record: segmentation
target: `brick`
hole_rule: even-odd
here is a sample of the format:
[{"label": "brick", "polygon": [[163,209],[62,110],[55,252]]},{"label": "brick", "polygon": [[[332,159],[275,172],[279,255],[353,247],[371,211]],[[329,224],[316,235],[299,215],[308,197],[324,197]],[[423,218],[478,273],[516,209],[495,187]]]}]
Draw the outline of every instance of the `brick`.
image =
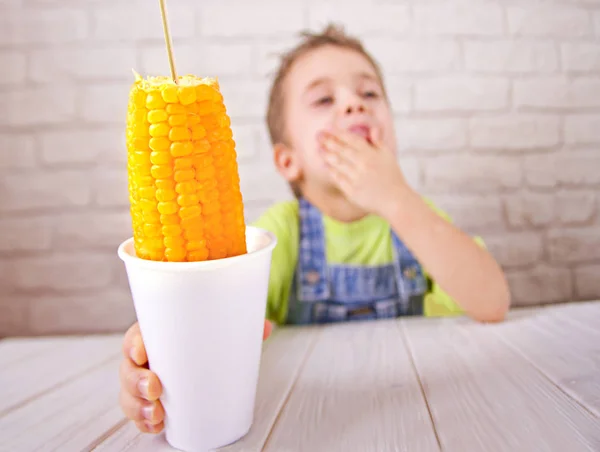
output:
[{"label": "brick", "polygon": [[457,70],[461,64],[460,48],[457,42],[434,39],[408,40],[402,40],[387,38],[376,38],[374,39],[365,39],[365,44],[376,60],[384,62],[386,71],[391,74],[416,73],[441,72]]},{"label": "brick", "polygon": [[587,36],[592,34],[592,24],[588,12],[584,9],[575,7],[547,6],[524,6],[516,5],[507,7],[507,13],[509,32],[514,35],[521,36],[562,37],[574,37]]},{"label": "brick", "polygon": [[543,265],[531,270],[522,270],[517,273],[508,273],[507,277],[511,291],[514,306],[535,305],[570,301],[573,294],[573,284],[570,270],[565,268],[556,268]]},{"label": "brick", "polygon": [[600,45],[596,43],[578,42],[576,43],[572,42],[570,43],[563,43],[561,47],[562,60],[564,70],[571,72],[600,72]]},{"label": "brick", "polygon": [[434,35],[500,35],[504,32],[502,7],[492,3],[478,3],[462,1],[445,3],[430,3],[420,2],[413,6],[413,27],[419,34]]},{"label": "brick", "polygon": [[456,225],[468,231],[487,231],[496,230],[504,226],[503,211],[501,199],[497,196],[473,195],[440,195],[433,198],[437,206],[446,212],[451,218]]},{"label": "brick", "polygon": [[83,87],[81,113],[83,120],[92,123],[124,124],[127,118],[127,108],[130,86],[126,83],[106,83],[108,84],[88,85]]},{"label": "brick", "polygon": [[31,8],[26,10],[9,8],[3,11],[0,17],[0,41],[5,45],[40,44],[48,45],[81,42],[89,35],[89,26],[87,16],[84,11],[61,8],[35,9]]},{"label": "brick", "polygon": [[103,212],[99,211],[70,215],[62,215],[54,220],[55,228],[55,246],[60,249],[101,248],[105,248],[116,249],[121,242],[131,237],[132,233],[131,216],[126,208],[121,212]]},{"label": "brick", "polygon": [[0,170],[7,169],[33,168],[36,164],[35,151],[35,141],[31,135],[19,134],[0,134]]},{"label": "brick", "polygon": [[508,222],[510,226],[517,227],[536,227],[549,225],[554,221],[556,214],[556,209],[554,196],[549,193],[522,193],[517,195],[506,197],[504,203]]},{"label": "brick", "polygon": [[548,153],[550,154],[527,156],[524,160],[524,164],[525,178],[528,186],[539,188],[549,188],[554,187],[557,182],[556,167],[555,162],[556,156],[552,153]]},{"label": "brick", "polygon": [[4,51],[0,51],[0,65],[3,69],[0,73],[0,85],[9,84],[15,84],[23,82],[26,76],[26,55],[22,52],[10,51]]},{"label": "brick", "polygon": [[323,29],[326,25],[333,21],[343,23],[348,29],[357,34],[384,34],[388,35],[401,34],[407,32],[410,24],[410,13],[409,6],[405,4],[379,4],[374,8],[370,8],[368,14],[365,14],[365,5],[361,3],[356,3],[348,2],[342,7],[338,4],[330,2],[322,2],[309,6],[309,28],[319,30]]},{"label": "brick", "polygon": [[5,175],[0,182],[0,191],[2,195],[2,201],[0,205],[0,212],[6,212],[29,211],[39,209],[77,207],[86,205],[90,202],[91,194],[89,176],[86,172],[66,171],[67,170],[48,173],[32,172]]},{"label": "brick", "polygon": [[464,148],[467,143],[467,130],[465,122],[461,119],[400,119],[396,121],[396,130],[398,146],[400,152],[416,151],[431,151],[435,152],[446,151]]},{"label": "brick", "polygon": [[541,260],[543,252],[543,242],[540,234],[533,232],[519,232],[492,236],[486,235],[485,240],[486,245],[490,252],[498,261],[503,268],[508,268],[528,266],[535,264]]},{"label": "brick", "polygon": [[116,162],[123,163],[127,161],[127,151],[125,143],[125,134],[122,129],[110,128],[95,130],[87,130],[78,128],[70,130],[49,131],[41,133],[40,138],[42,160],[48,165],[63,166],[69,164],[91,164],[99,161],[106,162]]},{"label": "brick", "polygon": [[30,54],[29,77],[36,82],[48,82],[55,79],[70,80],[92,80],[123,79],[129,82],[133,81],[133,75],[131,69],[136,57],[134,48],[125,46],[98,48],[88,47],[72,49],[64,48],[36,50]]},{"label": "brick", "polygon": [[590,221],[596,213],[596,196],[594,191],[567,191],[557,193],[556,197],[556,201],[558,216],[562,224],[582,224]]},{"label": "brick", "polygon": [[44,217],[32,218],[20,218],[6,218],[0,219],[0,247],[0,251],[37,251],[50,249],[52,245],[52,224],[50,220]]},{"label": "brick", "polygon": [[301,41],[296,37],[287,38],[287,36],[276,40],[262,39],[254,45],[254,52],[252,60],[253,66],[253,72],[261,76],[268,76],[271,80],[274,75],[280,62],[281,56]]},{"label": "brick", "polygon": [[275,202],[293,199],[293,195],[286,180],[278,174],[272,163],[267,165],[262,162],[253,162],[251,163],[243,163],[239,165],[239,169],[241,182],[241,189],[244,201],[255,202],[253,201],[268,202]]},{"label": "brick", "polygon": [[473,72],[506,74],[504,73],[518,73],[555,72],[558,68],[558,56],[553,44],[548,42],[524,42],[514,40],[510,41],[474,42],[464,43],[466,68]]},{"label": "brick", "polygon": [[421,164],[417,158],[399,156],[398,163],[406,181],[413,189],[418,190],[422,185],[422,177]]},{"label": "brick", "polygon": [[483,156],[446,156],[428,160],[425,166],[425,188],[433,190],[446,190],[490,192],[508,188],[516,188],[521,184],[522,176],[522,170],[517,160],[499,157]]},{"label": "brick", "polygon": [[564,77],[549,77],[547,78],[531,79],[514,81],[513,96],[514,94],[514,106],[519,107],[544,108],[560,109],[600,107],[600,96],[597,95],[600,90],[600,78],[581,78],[570,80]]},{"label": "brick", "polygon": [[70,122],[76,119],[76,92],[74,86],[68,86],[58,83],[50,88],[44,87],[12,90],[4,93],[0,97],[0,123],[10,126],[31,126],[52,125]]},{"label": "brick", "polygon": [[600,226],[586,228],[568,229],[553,230],[549,231],[548,236],[547,247],[551,262],[556,263],[573,263],[591,261],[597,260],[600,255]]},{"label": "brick", "polygon": [[405,78],[396,76],[386,76],[385,78],[386,88],[393,113],[398,114],[411,112],[413,103],[412,98],[412,92],[413,88],[411,82]]},{"label": "brick", "polygon": [[503,150],[520,152],[530,150],[550,149],[560,144],[560,122],[558,117],[551,116],[519,115],[511,115],[496,117],[477,117],[470,120],[470,128],[471,144],[475,149],[488,150]]},{"label": "brick", "polygon": [[232,129],[234,141],[236,142],[236,152],[239,160],[250,160],[258,155],[258,151],[257,147],[258,143],[258,136],[261,126],[255,123],[248,123],[237,120],[232,120]]},{"label": "brick", "polygon": [[557,180],[561,183],[568,186],[595,185],[600,184],[600,171],[597,169],[600,168],[600,154],[596,148],[591,150],[573,151],[568,153],[562,154],[556,159],[555,170],[557,176]]},{"label": "brick", "polygon": [[96,205],[105,206],[118,206],[129,207],[129,196],[127,174],[127,169],[124,165],[120,170],[103,170],[96,175],[94,182],[94,197]]},{"label": "brick", "polygon": [[600,265],[596,264],[595,265],[583,266],[575,269],[575,280],[576,292],[579,297],[584,299],[593,300],[600,299]]},{"label": "brick", "polygon": [[577,145],[596,144],[600,143],[600,115],[570,115],[565,117],[565,143],[571,145]]},{"label": "brick", "polygon": [[136,320],[134,305],[129,292],[124,290],[109,289],[86,294],[61,296],[43,295],[33,300],[30,318],[28,326],[33,334],[40,335],[71,334],[93,334],[124,333]]},{"label": "brick", "polygon": [[13,275],[15,287],[21,290],[29,291],[42,290],[51,290],[62,291],[103,288],[109,285],[113,277],[114,254],[94,254],[87,252],[82,253],[58,254],[50,256],[19,258],[14,259]]},{"label": "brick", "polygon": [[[21,297],[11,295],[7,295],[0,298],[0,338],[9,337],[24,336],[28,334],[28,328],[29,306],[28,300]],[[4,296],[6,291],[2,290]],[[5,289],[1,285],[0,289]],[[0,269],[3,267],[0,264]]]},{"label": "brick", "polygon": [[226,78],[224,77],[219,79],[221,89],[227,109],[228,114],[233,118],[263,118],[266,114],[268,90],[266,80],[259,80],[232,78]]},{"label": "brick", "polygon": [[227,0],[220,2],[215,2],[203,4],[199,12],[199,31],[202,36],[235,37],[243,37],[270,36],[274,37],[295,35],[298,29],[306,28],[305,16],[305,5],[301,2],[295,2],[285,3],[272,0],[256,2],[238,2]]},{"label": "brick", "polygon": [[[192,45],[177,45],[176,62],[180,74],[193,74],[216,77],[231,75],[242,75],[251,73],[252,61],[252,45],[237,43],[205,43]],[[140,69],[141,73],[151,75],[170,75],[170,68],[164,45],[157,46],[143,49],[141,53],[141,64]]]},{"label": "brick", "polygon": [[[93,14],[93,38],[97,41],[113,41],[164,40],[161,16],[159,8],[148,8],[148,3],[143,0],[133,0],[126,5],[118,4],[111,4],[95,7]],[[171,2],[168,6],[168,12],[171,32],[173,40],[193,37],[195,32],[195,15],[188,5],[179,5],[175,2]]]},{"label": "brick", "polygon": [[463,76],[458,77],[451,76],[416,81],[415,94],[416,111],[434,112],[449,111],[491,111],[507,108],[509,96],[509,85],[507,80],[496,78],[482,78]]}]

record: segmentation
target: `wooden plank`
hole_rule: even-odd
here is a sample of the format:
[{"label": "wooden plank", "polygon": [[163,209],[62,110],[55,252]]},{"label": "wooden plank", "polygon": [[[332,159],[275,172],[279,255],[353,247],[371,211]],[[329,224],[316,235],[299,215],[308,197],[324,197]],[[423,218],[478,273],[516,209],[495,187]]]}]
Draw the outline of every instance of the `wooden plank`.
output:
[{"label": "wooden plank", "polygon": [[[488,452],[541,451],[567,451],[572,452],[600,450],[600,424],[596,418],[558,388],[526,360],[518,355],[493,333],[503,334],[510,322],[485,325],[462,319],[458,321],[415,322],[403,321],[402,327],[407,337],[427,398],[443,452],[456,452],[483,450]],[[539,313],[521,318],[521,322],[541,317]]]},{"label": "wooden plank", "polygon": [[[282,407],[291,391],[300,370],[318,334],[318,328],[283,328],[276,329],[271,337],[264,343],[257,391],[256,404],[253,425],[247,435],[232,445],[219,449],[221,452],[258,451],[262,449]],[[100,444],[93,450],[116,452],[126,450],[130,452],[141,451],[164,452],[173,450],[166,441],[163,433],[157,435],[145,434],[140,434],[133,422],[129,422]]]},{"label": "wooden plank", "polygon": [[0,340],[0,369],[6,369],[15,363],[29,359],[41,353],[46,352],[51,349],[67,345],[73,341],[73,337],[34,337],[20,338],[12,337]]},{"label": "wooden plank", "polygon": [[63,383],[68,381],[108,360],[121,354],[121,347],[122,335],[111,335],[109,336],[88,336],[73,338],[64,346],[59,346],[31,355],[29,359],[16,362],[5,368],[0,369],[0,387],[8,389],[0,399],[0,417],[26,402]]},{"label": "wooden plank", "polygon": [[600,302],[596,305],[572,305],[565,309],[549,309],[542,316],[517,322],[511,322],[501,329],[495,330],[499,337],[546,375],[555,384],[561,388],[594,414],[600,418],[600,330],[597,329],[600,324]]},{"label": "wooden plank", "polygon": [[337,324],[324,327],[320,336],[268,441],[265,450],[293,452],[300,451],[404,451],[419,452],[440,451],[422,392],[395,320],[387,321]]},{"label": "wooden plank", "polygon": [[40,452],[47,451],[80,451],[89,449],[90,444],[120,423],[125,418],[118,405],[118,392],[119,388],[118,371],[120,359],[114,359],[101,366],[14,410],[0,419],[0,451]]}]

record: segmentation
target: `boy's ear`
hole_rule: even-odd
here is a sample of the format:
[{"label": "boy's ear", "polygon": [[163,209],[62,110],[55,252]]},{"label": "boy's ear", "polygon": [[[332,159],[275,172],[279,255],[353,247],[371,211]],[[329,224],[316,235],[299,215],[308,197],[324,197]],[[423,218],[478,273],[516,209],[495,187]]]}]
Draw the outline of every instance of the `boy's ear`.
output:
[{"label": "boy's ear", "polygon": [[281,175],[289,182],[297,182],[301,176],[301,169],[297,154],[294,150],[282,143],[278,143],[274,145],[274,154],[273,152],[275,166]]}]

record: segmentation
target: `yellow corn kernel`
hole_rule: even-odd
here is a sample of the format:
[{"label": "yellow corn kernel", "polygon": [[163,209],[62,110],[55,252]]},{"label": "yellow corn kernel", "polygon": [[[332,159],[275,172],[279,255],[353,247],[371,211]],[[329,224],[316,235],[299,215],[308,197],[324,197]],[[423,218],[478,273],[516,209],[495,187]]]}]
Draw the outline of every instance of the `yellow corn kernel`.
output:
[{"label": "yellow corn kernel", "polygon": [[185,114],[175,114],[177,115],[172,115],[168,117],[168,121],[170,126],[185,126],[188,120]]},{"label": "yellow corn kernel", "polygon": [[188,142],[175,142],[170,145],[170,152],[173,157],[182,157],[190,155],[194,152],[194,147],[192,143]]},{"label": "yellow corn kernel", "polygon": [[196,181],[185,181],[187,182],[182,182],[177,184],[175,188],[176,192],[179,194],[195,194],[197,185]]},{"label": "yellow corn kernel", "polygon": [[169,115],[184,115],[184,117],[187,113],[187,109],[182,105],[174,103],[173,103],[166,106],[166,110]]},{"label": "yellow corn kernel", "polygon": [[181,87],[178,92],[178,95],[181,105],[188,105],[192,104],[197,101],[196,100],[196,92],[194,87],[190,86],[188,87]]},{"label": "yellow corn kernel", "polygon": [[162,109],[166,107],[166,104],[161,95],[159,91],[155,91],[148,94],[146,102],[146,107],[150,110],[158,109]]},{"label": "yellow corn kernel", "polygon": [[187,169],[185,170],[181,170],[175,171],[174,176],[175,180],[179,183],[191,180],[194,180],[195,176],[195,170],[193,169]]},{"label": "yellow corn kernel", "polygon": [[163,151],[155,151],[150,154],[150,160],[152,164],[159,165],[168,165],[172,163],[173,159],[170,154],[169,152]]},{"label": "yellow corn kernel", "polygon": [[182,157],[184,158],[179,158],[175,159],[174,166],[175,171],[180,170],[188,169],[193,167],[193,163],[192,158],[188,158]]},{"label": "yellow corn kernel", "polygon": [[185,252],[187,251],[186,250],[182,248],[174,249],[167,248],[164,254],[168,261],[175,262],[181,262],[185,261],[186,255],[190,254]]},{"label": "yellow corn kernel", "polygon": [[162,232],[165,237],[172,237],[179,236],[183,235],[183,230],[180,225],[176,224],[165,224],[162,228]]},{"label": "yellow corn kernel", "polygon": [[171,143],[168,139],[164,137],[159,137],[161,138],[154,138],[150,139],[149,144],[150,149],[154,151],[164,151],[168,150],[171,145]]},{"label": "yellow corn kernel", "polygon": [[189,129],[184,127],[174,127],[168,130],[168,134],[169,138],[172,141],[189,141],[191,138],[191,134]]},{"label": "yellow corn kernel", "polygon": [[178,215],[176,214],[164,214],[160,215],[160,223],[166,226],[169,225],[177,225],[180,223],[180,219]]},{"label": "yellow corn kernel", "polygon": [[[180,207],[179,211],[179,215],[182,219],[191,218],[192,218],[201,214],[202,213],[202,209],[197,205],[189,207]],[[159,207],[160,209],[160,205],[159,203]]]},{"label": "yellow corn kernel", "polygon": [[203,138],[207,135],[206,130],[201,125],[197,125],[192,127],[192,140],[197,141],[195,140],[199,140]]},{"label": "yellow corn kernel", "polygon": [[151,173],[154,178],[160,179],[164,179],[169,177],[173,175],[173,169],[171,166],[167,165],[153,165],[151,168]]},{"label": "yellow corn kernel", "polygon": [[186,195],[182,195],[178,196],[177,201],[178,204],[183,207],[188,207],[192,206],[197,205],[199,201],[197,196],[194,194],[187,195],[186,193]]},{"label": "yellow corn kernel", "polygon": [[149,129],[150,133],[151,136],[155,138],[161,137],[165,137],[170,136],[171,129],[170,128],[167,123],[161,123],[157,124],[152,124]]},{"label": "yellow corn kernel", "polygon": [[177,248],[183,248],[185,245],[185,240],[180,236],[170,236],[164,238],[164,243],[166,248],[176,249]]},{"label": "yellow corn kernel", "polygon": [[178,98],[178,91],[177,87],[173,86],[167,86],[169,87],[165,87],[162,91],[162,97],[164,101],[168,104],[173,104],[178,105],[177,103],[179,99]]},{"label": "yellow corn kernel", "polygon": [[176,184],[174,180],[168,179],[163,179],[161,180],[156,180],[155,184],[156,184],[157,189],[168,190],[174,190],[176,186]]},{"label": "yellow corn kernel", "polygon": [[177,194],[174,190],[168,189],[160,189],[156,190],[156,198],[159,202],[163,202],[175,200],[177,198]]},{"label": "yellow corn kernel", "polygon": [[162,232],[161,227],[159,224],[145,224],[143,230],[144,234],[148,237],[160,237]]},{"label": "yellow corn kernel", "polygon": [[166,202],[159,202],[158,205],[158,209],[161,214],[174,214],[179,211],[179,207],[176,202],[170,201]]},{"label": "yellow corn kernel", "polygon": [[168,115],[166,111],[161,109],[162,110],[153,110],[149,111],[147,115],[147,119],[150,124],[154,124],[164,122],[168,120]]}]

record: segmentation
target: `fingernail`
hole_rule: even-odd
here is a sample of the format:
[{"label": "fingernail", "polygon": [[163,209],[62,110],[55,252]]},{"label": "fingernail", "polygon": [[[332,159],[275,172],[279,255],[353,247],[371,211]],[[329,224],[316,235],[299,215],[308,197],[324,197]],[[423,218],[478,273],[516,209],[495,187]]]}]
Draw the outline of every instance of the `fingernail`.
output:
[{"label": "fingernail", "polygon": [[138,389],[144,398],[148,398],[149,394],[149,380],[147,377],[143,377],[138,383]]},{"label": "fingernail", "polygon": [[144,418],[148,420],[152,420],[153,419],[154,411],[155,411],[154,404],[147,404],[149,405],[144,405],[142,408],[142,413]]},{"label": "fingernail", "polygon": [[147,429],[151,432],[155,432],[157,427],[157,426],[149,422],[144,422],[145,425]]}]

